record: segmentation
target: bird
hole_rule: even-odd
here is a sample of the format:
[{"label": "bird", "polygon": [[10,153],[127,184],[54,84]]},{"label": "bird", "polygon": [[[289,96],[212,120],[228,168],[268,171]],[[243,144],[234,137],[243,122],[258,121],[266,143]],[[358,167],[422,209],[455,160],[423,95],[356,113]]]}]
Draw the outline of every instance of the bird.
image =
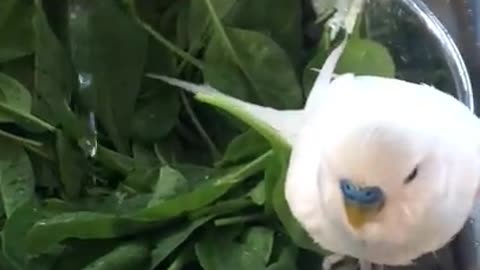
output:
[{"label": "bird", "polygon": [[194,93],[201,100],[217,100],[217,106],[233,114],[243,114],[265,125],[280,136],[291,149],[286,175],[284,193],[290,212],[318,246],[334,254],[358,259],[362,270],[371,269],[372,265],[397,266],[409,265],[422,255],[434,252],[450,242],[466,223],[473,207],[479,197],[480,179],[480,120],[470,109],[452,96],[430,85],[393,78],[348,73],[333,75],[335,66],[347,42],[347,37],[330,54],[318,73],[304,107],[296,110],[280,110],[251,103],[227,95],[207,84],[197,84],[165,76],[158,77],[163,81]]}]

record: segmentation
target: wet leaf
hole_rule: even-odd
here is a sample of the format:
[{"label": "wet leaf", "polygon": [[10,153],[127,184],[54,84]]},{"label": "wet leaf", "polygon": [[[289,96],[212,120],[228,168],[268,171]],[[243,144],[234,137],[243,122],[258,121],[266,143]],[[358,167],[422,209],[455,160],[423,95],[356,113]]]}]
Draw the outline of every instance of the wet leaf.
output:
[{"label": "wet leaf", "polygon": [[6,222],[2,232],[3,252],[13,266],[14,265],[18,270],[23,270],[28,262],[28,258],[26,233],[32,226],[35,222],[43,217],[39,210],[31,203],[25,203],[17,208],[12,214]]},{"label": "wet leaf", "polygon": [[[198,259],[203,269],[208,270],[219,270],[223,269],[242,270],[251,270],[266,269],[263,256],[262,255],[252,251],[248,243],[237,243],[231,236],[221,233],[221,231],[217,231],[209,230],[203,239],[202,239],[196,244],[195,248]],[[218,237],[219,233],[223,237]]]},{"label": "wet leaf", "polygon": [[112,0],[100,1],[94,1],[70,0],[70,7],[71,13],[69,24],[70,48],[73,64],[80,77],[79,90],[82,94],[82,104],[93,109],[118,151],[122,153],[129,153],[128,138],[130,131],[130,125],[141,83],[146,56],[147,46],[147,34],[125,13]]},{"label": "wet leaf", "polygon": [[35,186],[34,176],[30,159],[24,149],[20,146],[12,144],[4,140],[0,140],[2,151],[0,155],[0,190],[2,194],[2,198],[4,207],[7,217],[11,216],[13,212],[27,202],[33,199],[34,195],[34,184]]},{"label": "wet leaf", "polygon": [[66,134],[75,138],[81,138],[84,134],[84,128],[79,124],[77,116],[74,114],[68,105],[72,94],[77,86],[77,77],[73,69],[72,64],[63,45],[50,26],[48,18],[44,10],[43,0],[35,0],[35,12],[33,19],[35,42],[35,88],[32,112],[44,121],[54,125],[58,124],[62,125]]},{"label": "wet leaf", "polygon": [[36,222],[28,232],[26,237],[28,250],[30,254],[36,254],[41,253],[64,240],[72,238],[81,239],[109,239],[134,233],[148,228],[152,224],[137,222],[127,217],[122,217],[111,214],[107,214],[83,211],[81,212],[73,212],[61,214]]},{"label": "wet leaf", "polygon": [[74,199],[79,197],[82,190],[83,183],[85,182],[87,175],[87,169],[85,165],[85,158],[83,154],[78,150],[74,142],[71,141],[67,138],[61,132],[57,132],[57,143],[56,141],[57,156],[60,157],[58,161],[59,165],[60,178],[64,188],[67,198]]}]

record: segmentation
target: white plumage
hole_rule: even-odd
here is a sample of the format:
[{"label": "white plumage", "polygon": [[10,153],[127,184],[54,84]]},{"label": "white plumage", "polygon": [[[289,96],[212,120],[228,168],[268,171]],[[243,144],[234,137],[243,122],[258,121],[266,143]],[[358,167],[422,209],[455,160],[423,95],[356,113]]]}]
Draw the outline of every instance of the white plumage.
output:
[{"label": "white plumage", "polygon": [[[294,143],[286,181],[286,197],[292,212],[319,245],[334,252],[380,264],[395,265],[409,264],[412,260],[426,253],[435,251],[444,245],[462,228],[471,210],[480,181],[480,122],[465,106],[453,98],[431,87],[393,79],[365,76],[343,75],[332,82],[323,98],[324,102],[315,115],[310,115]],[[386,194],[386,204],[374,219],[359,230],[355,230],[348,224],[338,183],[341,178],[348,178],[359,185],[380,186]],[[412,183],[405,184],[404,180],[414,167],[418,165],[418,175]]]},{"label": "white plumage", "polygon": [[[229,104],[223,108],[230,112],[233,107],[270,126],[292,147],[285,188],[286,199],[294,216],[317,243],[326,250],[379,264],[392,265],[404,265],[426,253],[433,252],[448,243],[464,225],[472,208],[480,183],[480,121],[468,108],[454,98],[430,86],[395,79],[347,74],[340,75],[331,81],[333,69],[346,40],[328,58],[317,79],[304,109],[295,111],[281,111],[248,103],[222,94],[208,86],[197,85],[170,78],[160,77],[165,81],[201,95],[211,96]],[[384,192],[385,202],[380,211],[360,228],[354,228],[347,218],[345,201],[339,187],[340,179],[348,179],[356,186],[376,186]],[[404,181],[416,167],[415,176],[409,184]]]}]

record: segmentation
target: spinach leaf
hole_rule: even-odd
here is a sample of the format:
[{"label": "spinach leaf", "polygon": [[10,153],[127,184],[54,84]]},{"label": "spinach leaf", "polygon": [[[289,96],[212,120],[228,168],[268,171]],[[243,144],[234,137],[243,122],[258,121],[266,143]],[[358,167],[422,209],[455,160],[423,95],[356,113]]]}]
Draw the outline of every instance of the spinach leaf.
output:
[{"label": "spinach leaf", "polygon": [[259,134],[254,130],[249,130],[233,139],[227,148],[222,159],[216,163],[217,166],[223,166],[229,164],[234,164],[256,156],[268,150],[270,146],[266,140]]},{"label": "spinach leaf", "polygon": [[225,21],[226,24],[234,27],[260,32],[272,38],[290,57],[291,62],[296,66],[300,63],[300,57],[302,50],[302,10],[301,1],[293,0],[265,0],[261,1],[251,0],[236,1],[236,5],[232,8]]},{"label": "spinach leaf", "polygon": [[118,151],[125,154],[130,153],[128,145],[131,121],[135,106],[135,102],[139,92],[146,57],[147,45],[147,34],[141,30],[134,20],[125,13],[111,0],[96,2],[76,0],[70,0],[71,11],[69,25],[71,59],[80,79],[79,90],[82,94],[82,100],[83,105],[93,109]]},{"label": "spinach leaf", "polygon": [[[353,73],[356,75],[368,75],[386,77],[394,77],[395,73],[395,65],[388,49],[381,44],[369,39],[357,38],[354,37],[349,40],[342,55],[339,60],[335,69],[336,74]],[[311,69],[320,69],[328,54],[322,43],[316,55],[311,59],[304,71],[303,80],[304,87],[306,92],[309,93],[315,79],[319,72]]]},{"label": "spinach leaf", "polygon": [[135,241],[131,241],[120,245],[115,248],[109,253],[94,261],[90,264],[82,269],[85,270],[111,270],[116,269],[120,270],[141,269],[147,265],[149,260],[149,249],[147,244],[143,242]]},{"label": "spinach leaf", "polygon": [[160,264],[170,254],[184,242],[185,242],[192,233],[211,219],[214,216],[206,216],[208,217],[201,218],[182,225],[178,227],[171,230],[165,231],[159,235],[155,237],[155,246],[152,251],[152,263],[149,269],[152,270]]},{"label": "spinach leaf", "polygon": [[33,30],[31,20],[33,13],[33,6],[32,1],[4,0],[0,2],[0,63],[9,61],[32,53],[34,48],[33,43]]},{"label": "spinach leaf", "polygon": [[56,145],[60,175],[60,179],[63,185],[66,196],[71,199],[79,198],[84,183],[86,182],[88,170],[86,166],[84,156],[81,152],[77,150],[76,145],[69,138],[65,137],[63,133],[57,132],[56,140],[57,139]]},{"label": "spinach leaf", "polygon": [[31,162],[25,150],[20,146],[14,145],[4,140],[0,140],[0,144],[3,152],[0,155],[0,190],[2,194],[2,198],[5,211],[7,217],[10,217],[15,210],[34,198],[34,190],[35,182]]},{"label": "spinach leaf", "polygon": [[43,215],[38,208],[29,201],[18,207],[8,218],[2,231],[2,248],[5,255],[11,264],[15,266],[17,270],[23,270],[27,264],[29,256],[28,255],[26,234],[35,222],[42,218]]},{"label": "spinach leaf", "polygon": [[[6,104],[8,104],[16,109],[25,113],[30,113],[31,105],[31,96],[28,90],[19,82],[13,78],[5,74],[0,73],[0,86],[1,100]],[[14,120],[7,115],[0,115],[0,122],[11,122]]]},{"label": "spinach leaf", "polygon": [[204,73],[207,82],[224,93],[248,101],[280,109],[293,109],[302,107],[302,93],[292,65],[285,52],[273,41],[265,35],[257,32],[230,27],[222,28],[213,37],[208,46],[205,57],[206,67]]},{"label": "spinach leaf", "polygon": [[[233,269],[244,270],[248,270],[267,269],[264,260],[264,250],[254,250],[257,248],[254,244],[247,242],[239,243],[232,238],[232,235],[222,233],[222,231],[208,230],[203,238],[196,244],[195,248],[198,259],[203,269],[208,270]],[[219,233],[223,237],[218,237]]]}]

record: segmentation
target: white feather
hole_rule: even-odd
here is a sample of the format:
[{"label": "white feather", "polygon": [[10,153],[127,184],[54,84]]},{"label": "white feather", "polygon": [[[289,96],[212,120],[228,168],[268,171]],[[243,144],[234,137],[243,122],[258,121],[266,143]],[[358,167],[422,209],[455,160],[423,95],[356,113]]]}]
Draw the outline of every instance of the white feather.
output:
[{"label": "white feather", "polygon": [[[320,108],[316,108],[315,115],[309,115],[293,147],[287,174],[285,189],[286,199],[293,214],[320,246],[327,250],[380,264],[393,265],[404,265],[424,254],[437,250],[450,241],[466,222],[475,199],[476,192],[480,186],[480,121],[467,107],[452,97],[432,87],[399,80],[369,76],[342,75],[331,82]],[[338,183],[341,177],[348,178],[360,185],[379,186],[385,191],[387,197],[385,207],[375,220],[357,231],[348,224]],[[418,162],[419,168],[418,179],[407,185],[402,182]]]},{"label": "white feather", "polygon": [[278,133],[287,143],[292,144],[295,139],[299,129],[303,125],[304,117],[304,110],[279,110],[272,108],[258,105],[241,100],[224,94],[217,89],[205,84],[203,85],[195,84],[169,77],[163,76],[154,76],[157,78],[170,84],[184,89],[195,94],[195,95],[200,94],[221,97],[227,100],[234,106],[249,114],[277,131]]}]

